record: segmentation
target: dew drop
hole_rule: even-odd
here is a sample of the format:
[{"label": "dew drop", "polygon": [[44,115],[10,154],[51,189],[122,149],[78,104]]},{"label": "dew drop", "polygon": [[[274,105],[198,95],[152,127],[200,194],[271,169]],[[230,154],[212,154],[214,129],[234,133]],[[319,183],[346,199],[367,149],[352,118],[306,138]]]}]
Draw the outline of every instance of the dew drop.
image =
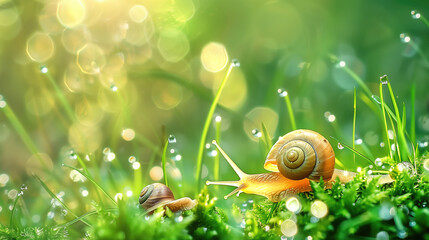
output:
[{"label": "dew drop", "polygon": [[385,143],[384,142],[380,142],[380,147],[385,147]]},{"label": "dew drop", "polygon": [[382,104],[381,103],[380,97],[376,95],[373,95],[371,96],[374,101],[378,104]]},{"label": "dew drop", "polygon": [[412,18],[415,19],[420,19],[421,18],[421,14],[415,10],[412,10],[411,13]]},{"label": "dew drop", "polygon": [[235,67],[240,67],[240,63],[237,59],[233,59],[232,62],[232,66]]},{"label": "dew drop", "polygon": [[220,116],[216,116],[215,119],[216,122],[221,122],[222,121],[222,117]]},{"label": "dew drop", "polygon": [[182,222],[183,220],[183,216],[181,215],[176,218],[175,219],[176,222]]},{"label": "dew drop", "polygon": [[344,61],[339,61],[336,66],[338,68],[342,68],[346,66],[346,62]]},{"label": "dew drop", "polygon": [[367,173],[369,175],[371,175],[373,171],[372,170],[368,170]]},{"label": "dew drop", "polygon": [[66,216],[68,213],[69,212],[65,209],[62,209],[61,211],[61,215]]},{"label": "dew drop", "polygon": [[4,99],[4,98],[1,94],[0,96],[0,108],[3,108],[7,105],[5,100]]},{"label": "dew drop", "polygon": [[424,148],[428,146],[429,145],[428,141],[421,141],[423,142],[419,142],[418,145],[420,148]]},{"label": "dew drop", "polygon": [[118,87],[114,84],[113,83],[110,85],[110,89],[114,92],[116,92],[118,89]]},{"label": "dew drop", "polygon": [[257,129],[253,129],[251,132],[253,136],[258,138],[262,137],[262,133]]},{"label": "dew drop", "polygon": [[40,72],[44,74],[46,74],[48,72],[48,68],[46,66],[42,66],[40,69]]},{"label": "dew drop", "polygon": [[380,158],[376,158],[375,160],[375,164],[378,166],[382,166],[383,163],[382,162]]},{"label": "dew drop", "polygon": [[389,234],[385,231],[381,231],[379,232],[378,232],[376,236],[376,240],[389,240]]},{"label": "dew drop", "polygon": [[23,184],[22,184],[20,188],[22,192],[23,191],[26,191],[28,189],[27,185]]},{"label": "dew drop", "polygon": [[111,149],[107,147],[103,149],[103,154],[106,155],[111,152]]},{"label": "dew drop", "polygon": [[405,230],[401,229],[403,230],[398,231],[397,236],[401,239],[403,239],[407,237],[408,235],[408,234]]},{"label": "dew drop", "polygon": [[117,203],[120,199],[121,201],[123,197],[122,193],[118,193],[114,196],[114,199]]},{"label": "dew drop", "polygon": [[129,163],[133,163],[136,162],[136,157],[134,156],[130,156],[128,159]]},{"label": "dew drop", "polygon": [[280,97],[284,98],[285,97],[288,95],[287,91],[284,89],[281,88],[277,90],[278,93]]},{"label": "dew drop", "polygon": [[401,33],[400,36],[401,42],[405,43],[409,43],[411,40],[410,36],[409,35],[405,33]]},{"label": "dew drop", "polygon": [[355,144],[358,145],[362,144],[363,142],[363,140],[359,138],[355,140]]},{"label": "dew drop", "polygon": [[412,227],[416,226],[416,222],[414,221],[410,221],[409,224],[410,227]]},{"label": "dew drop", "polygon": [[77,155],[72,149],[69,153],[69,159],[76,160],[77,159]]},{"label": "dew drop", "polygon": [[47,216],[49,219],[53,219],[55,217],[55,213],[53,211],[49,211],[47,214]]},{"label": "dew drop", "polygon": [[173,135],[169,135],[168,140],[169,143],[176,143],[176,137]]},{"label": "dew drop", "polygon": [[380,81],[383,85],[387,85],[388,83],[388,79],[387,75],[384,75],[380,77]]},{"label": "dew drop", "polygon": [[132,168],[135,170],[138,170],[140,167],[140,163],[139,162],[135,162],[132,164]]}]

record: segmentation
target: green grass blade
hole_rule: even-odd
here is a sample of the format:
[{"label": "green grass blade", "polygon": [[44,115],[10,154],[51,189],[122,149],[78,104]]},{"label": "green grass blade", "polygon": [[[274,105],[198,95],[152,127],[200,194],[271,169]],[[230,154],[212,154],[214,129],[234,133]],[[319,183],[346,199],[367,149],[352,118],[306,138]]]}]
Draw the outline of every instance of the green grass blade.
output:
[{"label": "green grass blade", "polygon": [[[41,185],[47,192],[50,196],[56,200],[72,215],[77,218],[79,217],[72,211],[71,210],[68,206],[57,197],[42,180],[36,175],[33,176],[39,181]],[[91,226],[86,220],[82,219],[81,220],[82,222],[89,226]]]},{"label": "green grass blade", "polygon": [[[214,177],[215,181],[217,181],[219,180],[220,162],[220,153],[218,149],[216,149],[217,154],[214,157]],[[221,119],[220,117],[216,117],[215,122],[216,129],[215,138],[216,141],[219,145],[220,140],[221,130]]]},{"label": "green grass blade", "polygon": [[16,207],[18,201],[21,196],[19,193],[15,199],[12,210],[11,209],[10,221],[9,226],[12,227],[13,227],[13,218]]},{"label": "green grass blade", "polygon": [[269,155],[268,154],[273,144],[272,143],[271,137],[270,137],[267,129],[264,123],[262,121],[262,138],[261,138],[264,144],[265,151],[265,155]]},{"label": "green grass blade", "polygon": [[71,106],[67,100],[62,90],[60,89],[55,80],[48,70],[45,66],[42,66],[41,69],[46,69],[46,72],[42,71],[44,74],[48,79],[53,87],[57,96],[65,110],[68,117],[71,122],[74,122],[75,120],[75,116],[74,111],[73,111]]},{"label": "green grass blade", "polygon": [[374,161],[369,158],[356,150],[352,147],[339,141],[338,139],[332,136],[329,136],[333,139],[339,143],[344,147],[345,147],[350,150],[354,153],[369,161],[369,162],[373,164],[373,166],[376,166]]},{"label": "green grass blade", "polygon": [[403,103],[402,116],[402,121],[401,119],[402,123],[402,128],[404,131],[405,133],[406,125],[406,108],[405,103]]},{"label": "green grass blade", "polygon": [[386,116],[384,100],[382,84],[380,81],[379,85],[380,99],[381,103],[382,113],[385,129],[385,139],[387,143],[387,147],[389,152],[389,155],[392,160],[394,160],[392,151],[390,145],[390,141],[389,137],[387,121]]},{"label": "green grass blade", "polygon": [[207,115],[206,119],[201,136],[197,158],[196,179],[198,188],[198,192],[199,192],[200,186],[200,179],[202,167],[202,162],[203,158],[204,148],[208,132],[213,116],[215,110],[220,98],[220,96],[222,92],[227,80],[229,77],[233,67],[234,67],[234,63],[231,63],[224,78],[221,83],[213,100],[211,106]]},{"label": "green grass blade", "polygon": [[169,141],[167,140],[164,145],[162,157],[162,166],[164,177],[165,185],[168,186],[168,179],[166,169],[166,154],[168,147],[168,145]]},{"label": "green grass blade", "polygon": [[105,190],[91,177],[80,170],[74,167],[64,164],[62,164],[62,166],[70,168],[77,171],[78,172],[84,176],[91,182],[101,191],[117,206],[117,202],[108,194],[106,190]]},{"label": "green grass blade", "polygon": [[402,125],[400,114],[397,104],[396,99],[389,81],[387,75],[385,75],[381,77],[381,81],[383,82],[387,82],[387,84],[390,95],[393,105],[395,113],[395,115],[397,119],[397,125],[396,123],[398,138],[398,144],[400,148],[402,154],[400,156],[402,161],[404,161],[410,159],[410,152],[407,145],[405,135],[405,131]]},{"label": "green grass blade", "polygon": [[[354,88],[354,94],[353,111],[353,124],[352,141],[353,146],[352,144],[353,149],[355,149],[355,139],[356,123],[356,113],[357,115],[356,108],[356,88]],[[353,163],[355,167],[356,165],[356,156],[357,155],[353,154]]]},{"label": "green grass blade", "polygon": [[278,90],[280,94],[284,95],[284,98],[288,112],[290,120],[292,131],[295,130],[296,130],[296,123],[295,119],[291,102],[289,96],[288,92],[287,92],[284,90],[280,89]]}]

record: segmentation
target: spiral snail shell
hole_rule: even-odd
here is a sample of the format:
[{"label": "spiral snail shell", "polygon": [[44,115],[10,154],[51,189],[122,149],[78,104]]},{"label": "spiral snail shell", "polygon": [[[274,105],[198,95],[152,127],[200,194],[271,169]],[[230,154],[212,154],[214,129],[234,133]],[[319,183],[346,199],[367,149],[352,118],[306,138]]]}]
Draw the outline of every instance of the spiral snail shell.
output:
[{"label": "spiral snail shell", "polygon": [[[238,181],[206,181],[207,186],[208,184],[234,186],[238,187],[224,197],[226,199],[233,194],[244,192],[250,194],[256,194],[264,196],[274,202],[278,202],[288,195],[303,192],[311,191],[310,180],[320,181],[321,176],[326,182],[326,186],[330,187],[337,177],[342,184],[353,179],[356,175],[356,173],[335,169],[335,155],[333,150],[327,139],[315,132],[310,130],[295,130],[281,137],[273,146],[268,155],[264,165],[265,169],[271,171],[270,173],[254,174],[246,174],[233,162],[214,140],[213,143],[228,162],[240,178]],[[389,175],[380,175],[379,183],[386,183],[394,181]],[[378,176],[372,175],[368,179]]]},{"label": "spiral snail shell", "polygon": [[285,177],[294,180],[300,180],[306,178],[313,180],[320,180],[320,176],[325,180],[330,180],[334,172],[335,158],[335,154],[327,139],[318,133],[310,130],[297,130],[289,133],[280,138],[273,146],[268,155],[264,165],[264,169],[274,172],[280,171]]},{"label": "spiral snail shell", "polygon": [[169,187],[163,184],[159,183],[153,183],[143,188],[139,197],[139,202],[142,207],[150,214],[152,214],[154,210],[160,207],[168,207],[172,212],[188,210],[193,208],[198,202],[187,197],[175,199],[173,194]]}]

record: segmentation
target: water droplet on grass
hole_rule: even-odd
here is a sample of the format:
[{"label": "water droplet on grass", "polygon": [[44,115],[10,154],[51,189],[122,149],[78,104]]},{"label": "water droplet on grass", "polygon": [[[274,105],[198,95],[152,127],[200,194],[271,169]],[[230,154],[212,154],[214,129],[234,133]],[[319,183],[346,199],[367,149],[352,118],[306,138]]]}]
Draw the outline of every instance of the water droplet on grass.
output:
[{"label": "water droplet on grass", "polygon": [[258,138],[262,137],[262,133],[257,129],[253,129],[251,132],[253,136]]},{"label": "water droplet on grass", "polygon": [[410,36],[409,35],[405,33],[401,33],[400,36],[401,42],[405,43],[409,43],[411,40]]},{"label": "water droplet on grass", "polygon": [[380,81],[383,85],[387,85],[388,83],[388,79],[387,75],[384,75],[380,77]]},{"label": "water droplet on grass", "polygon": [[55,213],[53,211],[49,211],[47,214],[47,216],[49,219],[53,219],[55,217]]},{"label": "water droplet on grass", "polygon": [[140,167],[140,163],[139,162],[135,162],[132,164],[132,168],[135,170],[138,170]]},{"label": "water droplet on grass", "polygon": [[118,89],[118,87],[114,84],[113,83],[110,85],[110,89],[114,92],[116,92]]},{"label": "water droplet on grass", "polygon": [[382,166],[383,163],[382,162],[380,158],[376,158],[375,160],[375,164],[378,166]]},{"label": "water droplet on grass", "polygon": [[384,231],[379,231],[381,232],[378,232],[376,236],[376,240],[389,240],[389,235],[388,233]]},{"label": "water droplet on grass", "polygon": [[399,232],[398,230],[397,236],[402,239],[406,238],[408,235],[408,233],[404,230],[400,230]]},{"label": "water droplet on grass", "polygon": [[4,99],[4,98],[1,94],[0,96],[0,108],[3,108],[7,105],[5,100]]},{"label": "water droplet on grass", "polygon": [[381,104],[381,100],[379,96],[375,95],[373,95],[371,96],[374,101],[378,104]]},{"label": "water droplet on grass", "polygon": [[106,155],[111,152],[111,149],[107,147],[103,149],[103,154]]},{"label": "water droplet on grass", "polygon": [[415,10],[412,10],[411,13],[412,18],[415,19],[420,19],[421,18],[421,14]]},{"label": "water droplet on grass", "polygon": [[130,156],[128,159],[129,163],[133,163],[136,162],[136,157],[134,156]]},{"label": "water droplet on grass", "polygon": [[23,184],[22,184],[20,188],[22,192],[23,191],[26,191],[28,189],[27,185]]},{"label": "water droplet on grass", "polygon": [[168,141],[171,145],[171,143],[176,143],[176,137],[173,135],[169,135],[168,140]]},{"label": "water droplet on grass", "polygon": [[288,94],[286,90],[281,88],[277,90],[278,93],[281,98],[282,96],[282,98],[287,96]]},{"label": "water droplet on grass", "polygon": [[346,66],[346,62],[344,61],[339,61],[336,66],[338,68],[342,68]]},{"label": "water droplet on grass", "polygon": [[42,66],[40,69],[40,72],[44,74],[46,74],[48,72],[48,68],[46,66]]},{"label": "water droplet on grass", "polygon": [[232,62],[232,66],[235,67],[240,67],[240,63],[237,59],[233,59]]}]

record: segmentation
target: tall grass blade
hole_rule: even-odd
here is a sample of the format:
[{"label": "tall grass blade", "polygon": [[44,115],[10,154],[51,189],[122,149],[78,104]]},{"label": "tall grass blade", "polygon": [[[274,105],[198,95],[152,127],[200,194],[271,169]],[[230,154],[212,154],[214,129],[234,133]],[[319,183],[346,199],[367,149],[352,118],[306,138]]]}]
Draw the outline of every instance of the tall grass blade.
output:
[{"label": "tall grass blade", "polygon": [[383,93],[382,82],[380,82],[379,85],[380,98],[382,111],[383,120],[384,122],[385,132],[384,137],[385,135],[385,141],[387,142],[387,146],[389,153],[390,158],[394,161],[393,154],[390,143],[388,128],[386,116],[384,98]]},{"label": "tall grass blade", "polygon": [[339,143],[343,146],[350,150],[354,153],[369,161],[369,162],[373,164],[373,166],[376,166],[374,161],[369,158],[356,150],[350,146],[341,142],[336,138],[332,136],[329,136],[333,139]]},{"label": "tall grass blade", "polygon": [[[353,113],[353,124],[352,141],[353,146],[352,144],[353,149],[355,149],[355,139],[356,123],[356,114],[357,116],[356,107],[356,88],[354,88],[354,92]],[[353,154],[353,163],[355,167],[356,165],[356,156],[357,155]]]},{"label": "tall grass blade", "polygon": [[268,155],[268,153],[270,150],[273,144],[272,145],[271,137],[270,137],[267,129],[264,123],[262,121],[262,138],[261,138],[264,144],[265,154],[266,155]]},{"label": "tall grass blade", "polygon": [[284,96],[285,94],[284,98],[288,112],[290,120],[292,131],[297,129],[296,124],[296,123],[293,111],[292,105],[290,100],[289,95],[286,91],[283,92],[285,92]]},{"label": "tall grass blade", "polygon": [[11,209],[10,221],[9,226],[12,227],[13,227],[13,218],[14,214],[17,204],[18,201],[21,196],[19,193],[15,199],[12,210]]},{"label": "tall grass blade", "polygon": [[[72,211],[71,210],[63,201],[56,196],[42,180],[36,175],[33,176],[40,182],[40,183],[42,187],[46,190],[49,195],[57,201],[72,215],[77,218],[79,217]],[[91,226],[86,220],[82,219],[81,220],[82,222],[89,226]]]},{"label": "tall grass blade", "polygon": [[117,206],[117,202],[108,194],[106,190],[105,190],[91,177],[80,170],[74,167],[64,164],[62,164],[62,166],[67,167],[71,169],[75,170],[84,176],[91,182],[101,191]]},{"label": "tall grass blade", "polygon": [[[217,154],[214,157],[214,178],[217,182],[219,180],[220,162],[220,153],[218,149],[216,149]],[[216,142],[218,143],[220,142],[221,126],[221,122],[220,117],[218,121],[217,119],[215,122],[215,126],[216,130],[215,137]]]},{"label": "tall grass blade", "polygon": [[220,96],[231,73],[233,66],[234,68],[234,63],[231,63],[228,69],[224,78],[221,83],[213,100],[211,106],[207,115],[206,119],[201,136],[197,158],[196,178],[198,190],[199,192],[200,186],[200,179],[202,167],[202,162],[203,158],[204,148],[208,132],[213,116],[215,110],[220,98]]},{"label": "tall grass blade", "polygon": [[166,154],[168,147],[168,145],[169,141],[167,140],[164,145],[162,157],[162,166],[164,178],[165,185],[168,186],[168,179],[166,169]]},{"label": "tall grass blade", "polygon": [[410,135],[411,141],[415,146],[416,144],[416,136],[415,117],[415,103],[416,89],[416,85],[417,84],[413,83],[411,89],[411,110],[410,129]]}]

